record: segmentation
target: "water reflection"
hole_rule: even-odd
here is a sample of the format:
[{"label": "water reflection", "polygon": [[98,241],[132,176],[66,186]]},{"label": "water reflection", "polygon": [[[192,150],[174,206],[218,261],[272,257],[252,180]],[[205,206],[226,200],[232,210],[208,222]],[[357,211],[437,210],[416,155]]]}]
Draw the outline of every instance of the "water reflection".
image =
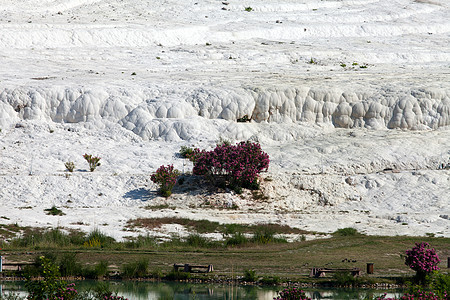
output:
[{"label": "water reflection", "polygon": [[[117,282],[80,281],[76,282],[78,291],[84,291],[93,290],[97,284],[108,284],[110,289],[131,300],[233,300],[241,299],[250,300],[272,300],[277,294],[277,290],[282,289],[278,287],[240,286],[219,285],[211,284],[201,284],[166,282],[144,282],[122,281]],[[338,300],[351,299],[373,299],[373,297],[382,295],[385,291],[378,290],[358,289],[305,289],[307,296],[313,299],[329,299]],[[15,291],[19,291],[21,296],[26,296],[24,282],[0,282],[2,292]],[[397,296],[402,295],[400,291],[397,292],[392,290],[387,292],[389,296]]]}]

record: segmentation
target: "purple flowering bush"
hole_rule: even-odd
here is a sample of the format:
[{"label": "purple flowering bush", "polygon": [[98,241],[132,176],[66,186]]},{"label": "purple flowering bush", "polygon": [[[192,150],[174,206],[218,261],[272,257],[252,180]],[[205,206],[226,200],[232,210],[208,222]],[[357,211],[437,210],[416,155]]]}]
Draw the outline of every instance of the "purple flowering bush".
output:
[{"label": "purple flowering bush", "polygon": [[275,297],[274,300],[311,300],[311,298],[307,297],[306,296],[303,290],[293,287],[294,288],[286,288],[283,290],[278,292],[278,297]]},{"label": "purple flowering bush", "polygon": [[75,283],[70,283],[72,284],[68,284],[65,288],[60,290],[57,294],[56,297],[56,299],[61,300],[59,299],[68,300],[77,299],[78,293],[78,292],[75,288]]},{"label": "purple flowering bush", "polygon": [[195,151],[195,156],[193,172],[196,175],[205,175],[215,184],[219,183],[220,179],[224,180],[226,184],[240,188],[257,188],[258,183],[257,180],[259,173],[268,169],[270,160],[268,154],[262,151],[260,144],[247,141],[248,142],[241,142],[236,145],[232,145],[225,143],[216,146],[215,150],[209,151]]},{"label": "purple flowering bush", "polygon": [[151,175],[151,181],[159,185],[159,191],[161,195],[165,197],[169,197],[171,195],[172,191],[173,188],[177,181],[178,176],[182,173],[176,169],[174,169],[173,165],[168,165],[167,167],[163,165],[159,167],[155,173]]},{"label": "purple flowering bush", "polygon": [[405,264],[416,272],[417,279],[423,281],[425,278],[425,276],[433,271],[439,270],[438,263],[439,265],[440,260],[434,248],[430,249],[430,245],[425,242],[420,243],[415,243],[416,246],[411,249],[406,251]]}]

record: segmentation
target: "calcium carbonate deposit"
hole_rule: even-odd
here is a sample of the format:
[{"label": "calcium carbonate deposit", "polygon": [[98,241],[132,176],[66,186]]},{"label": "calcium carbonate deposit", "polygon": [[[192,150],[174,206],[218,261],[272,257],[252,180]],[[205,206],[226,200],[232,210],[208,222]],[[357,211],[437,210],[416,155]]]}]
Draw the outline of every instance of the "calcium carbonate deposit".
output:
[{"label": "calcium carbonate deposit", "polygon": [[[119,239],[141,233],[124,231],[127,220],[141,217],[175,216],[224,222],[274,222],[308,230],[330,233],[340,228],[353,227],[366,234],[450,236],[450,12],[448,0],[316,0],[230,1],[118,0],[0,0],[0,224],[16,223],[23,226],[78,228],[88,232],[96,228]],[[259,142],[271,158],[269,171],[261,175],[261,191],[266,196],[256,200],[248,190],[239,196],[232,191],[212,194],[198,184],[199,179],[191,176],[192,163],[177,155],[181,145],[211,150],[219,140]],[[163,164],[172,164],[185,174],[185,184],[177,186],[169,199],[157,196],[157,186],[150,181],[150,174]],[[82,156],[86,153],[101,156],[101,166],[92,174]],[[47,216],[43,210],[54,205],[64,210],[65,216]],[[68,160],[75,163],[75,171],[69,174],[64,165]],[[153,234],[184,234],[181,230],[167,230]],[[166,203],[171,209],[148,209]]]}]

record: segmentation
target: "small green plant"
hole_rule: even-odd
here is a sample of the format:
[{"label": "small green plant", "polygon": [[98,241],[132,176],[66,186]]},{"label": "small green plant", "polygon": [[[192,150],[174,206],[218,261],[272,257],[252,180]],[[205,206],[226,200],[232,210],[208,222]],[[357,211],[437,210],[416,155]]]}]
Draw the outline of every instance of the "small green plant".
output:
[{"label": "small green plant", "polygon": [[242,118],[238,118],[237,121],[238,122],[250,122],[250,119],[248,115],[244,115]]},{"label": "small green plant", "polygon": [[194,153],[194,149],[190,147],[186,146],[181,146],[181,147],[179,151],[180,156],[183,158],[188,158]]},{"label": "small green plant", "polygon": [[53,206],[49,209],[45,209],[47,215],[60,216],[65,215],[62,211],[55,206]]},{"label": "small green plant", "polygon": [[352,66],[357,66],[359,64],[356,62],[354,62],[353,61]]},{"label": "small green plant", "polygon": [[344,68],[347,66],[345,65],[347,64],[343,63],[339,65]]},{"label": "small green plant", "polygon": [[161,279],[165,276],[164,275],[161,269],[159,268],[155,268],[157,269],[154,269],[151,273],[152,278],[157,279]]},{"label": "small green plant", "polygon": [[310,64],[317,64],[317,61],[311,57],[309,61],[307,62]]},{"label": "small green plant", "polygon": [[90,170],[92,173],[96,168],[97,167],[101,165],[99,161],[100,161],[101,158],[100,157],[96,157],[89,154],[85,154],[84,153],[83,158],[88,162]]},{"label": "small green plant", "polygon": [[231,146],[232,142],[231,144],[231,141],[222,137],[219,137],[219,141],[216,142],[216,146]]},{"label": "small green plant", "polygon": [[253,10],[252,7],[245,7],[245,11],[250,12]]},{"label": "small green plant", "polygon": [[256,282],[257,280],[257,278],[256,271],[251,269],[244,269],[244,275],[242,279],[245,282]]},{"label": "small green plant", "polygon": [[348,228],[343,228],[339,229],[332,234],[335,236],[353,236],[358,235],[358,231],[354,228],[346,227]]},{"label": "small green plant", "polygon": [[135,73],[137,72],[132,72],[131,75],[132,76],[138,75]]},{"label": "small green plant", "polygon": [[175,185],[177,181],[178,175],[179,177],[181,173],[171,165],[165,166],[163,165],[159,167],[155,173],[151,175],[151,180],[155,183],[159,185],[159,193],[164,197],[168,197],[172,194],[172,190]]},{"label": "small green plant", "polygon": [[74,162],[68,161],[70,162],[66,162],[65,165],[66,169],[70,172],[73,172],[75,168],[75,166]]},{"label": "small green plant", "polygon": [[99,240],[95,238],[93,238],[89,239],[90,240],[84,242],[83,246],[87,248],[101,248],[102,245],[100,241]]}]

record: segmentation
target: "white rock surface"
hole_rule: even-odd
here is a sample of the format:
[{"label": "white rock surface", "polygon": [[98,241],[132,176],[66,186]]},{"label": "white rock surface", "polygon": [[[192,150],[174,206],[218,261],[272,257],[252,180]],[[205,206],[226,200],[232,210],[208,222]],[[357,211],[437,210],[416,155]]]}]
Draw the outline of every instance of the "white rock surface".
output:
[{"label": "white rock surface", "polygon": [[[343,227],[354,227],[365,233],[450,236],[450,170],[446,167],[450,162],[450,25],[448,1],[378,0],[228,1],[228,6],[220,1],[126,0],[0,0],[0,222],[32,226],[81,228],[86,231],[98,228],[118,238],[139,233],[123,231],[127,220],[139,217],[178,216],[227,222],[276,222],[310,230],[330,232]],[[190,190],[187,183],[177,188],[168,201],[156,195],[157,186],[150,181],[149,174],[162,164],[173,164],[185,173],[193,166],[176,155],[181,145],[210,148],[220,139],[259,141],[271,157],[271,166],[262,184],[267,200],[253,200],[249,192],[243,197],[230,193],[211,195],[201,190]],[[87,172],[83,153],[100,155],[102,165],[93,173]],[[60,217],[45,216],[43,209],[60,206],[67,215]],[[168,203],[177,209],[147,210],[143,207]],[[68,161],[76,162],[75,173],[67,173],[63,165]],[[241,123],[236,120],[248,116],[252,122]],[[190,179],[191,187],[198,187],[197,179]],[[235,205],[240,209],[221,209]]]}]

